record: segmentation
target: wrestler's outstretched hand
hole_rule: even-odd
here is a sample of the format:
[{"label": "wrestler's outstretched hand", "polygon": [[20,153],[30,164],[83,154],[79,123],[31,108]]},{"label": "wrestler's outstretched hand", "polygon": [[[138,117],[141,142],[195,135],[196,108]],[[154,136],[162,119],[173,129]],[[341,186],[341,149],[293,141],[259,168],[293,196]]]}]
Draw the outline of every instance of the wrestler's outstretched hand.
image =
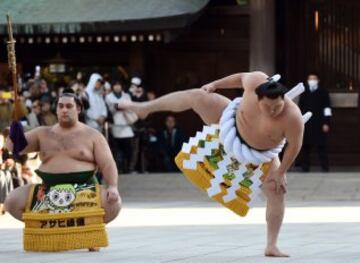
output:
[{"label": "wrestler's outstretched hand", "polygon": [[114,203],[118,201],[120,197],[117,186],[107,186],[109,187],[105,190],[107,191],[106,196],[108,202],[110,203]]},{"label": "wrestler's outstretched hand", "polygon": [[282,173],[277,170],[270,172],[270,173],[268,177],[267,177],[265,181],[270,182],[272,182],[271,181],[275,183],[275,190],[277,194],[284,193],[284,195],[287,191],[287,181],[286,174],[284,173]]},{"label": "wrestler's outstretched hand", "polygon": [[209,83],[207,84],[202,86],[201,89],[209,93],[215,92],[216,90],[216,88],[214,84],[213,83]]}]

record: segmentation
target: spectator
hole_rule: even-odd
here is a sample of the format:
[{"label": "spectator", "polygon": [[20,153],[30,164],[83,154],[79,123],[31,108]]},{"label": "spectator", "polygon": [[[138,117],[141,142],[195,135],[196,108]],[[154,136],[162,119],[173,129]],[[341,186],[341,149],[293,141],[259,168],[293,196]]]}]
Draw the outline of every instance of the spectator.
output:
[{"label": "spectator", "polygon": [[[150,172],[155,172],[162,171],[162,160],[160,160],[159,153],[159,146],[158,142],[157,131],[154,127],[150,126],[146,126],[147,142],[146,141],[145,156],[145,162],[146,170]],[[152,124],[148,122],[149,118],[147,118],[146,121],[146,125],[150,124]]]},{"label": "spectator", "polygon": [[37,78],[35,79],[29,79],[26,86],[30,94],[31,99],[34,100],[38,99],[40,100],[47,99],[51,99],[51,94],[48,87],[46,80]]},{"label": "spectator", "polygon": [[22,90],[21,92],[24,99],[24,103],[28,110],[30,111],[31,109],[32,104],[31,95],[29,91],[27,90]]},{"label": "spectator", "polygon": [[1,161],[0,163],[2,163],[8,159],[11,158],[11,155],[7,148],[5,147],[4,143],[9,135],[10,128],[8,126],[7,128],[3,130],[3,131],[0,135],[0,144],[1,148],[0,149],[1,153],[0,160]]},{"label": "spectator", "polygon": [[28,127],[29,130],[33,129],[41,125],[40,124],[39,116],[41,112],[41,108],[40,101],[38,100],[36,100],[32,102],[31,108],[31,112],[27,115]]},{"label": "spectator", "polygon": [[[132,142],[132,150],[133,148],[132,158],[130,166],[130,170],[133,172],[137,171],[141,172],[141,173],[145,171],[145,149],[147,141],[147,137],[145,123],[143,120],[139,119],[134,123],[133,128],[135,135]],[[136,86],[133,83],[133,93],[131,97],[132,100],[138,102],[143,102],[147,100],[145,92],[142,86]],[[134,82],[134,77],[131,81]],[[141,83],[141,79],[140,82],[135,83]],[[139,78],[135,78],[135,80],[137,79]]]},{"label": "spectator", "polygon": [[[5,169],[9,171],[10,171],[12,179],[13,188],[15,188],[24,184],[23,180],[20,173],[18,171],[17,166],[16,168],[17,163],[15,163],[9,151],[4,147],[4,143],[9,135],[9,128],[6,128],[0,136],[0,149],[1,153],[0,160],[1,165],[0,169]],[[26,156],[22,154],[21,159],[26,158]]]},{"label": "spectator", "polygon": [[302,147],[302,169],[305,173],[310,171],[310,152],[312,147],[316,148],[318,152],[322,171],[327,172],[329,171],[329,166],[327,148],[327,135],[330,130],[330,119],[332,114],[329,95],[327,91],[319,85],[319,77],[314,72],[308,75],[306,88],[305,92],[300,97],[299,106],[303,114],[308,111],[310,111],[314,114],[305,126],[303,146]]},{"label": "spectator", "polygon": [[30,184],[34,183],[33,181],[33,177],[34,177],[30,167],[29,167],[26,163],[21,166],[21,176],[25,184]]},{"label": "spectator", "polygon": [[[144,120],[146,128],[147,140],[145,151],[146,166],[146,170],[152,172],[161,171],[162,167],[162,160],[160,160],[159,156],[157,132],[156,124],[159,116],[151,114]],[[147,95],[147,100],[150,101],[156,99],[156,93],[153,91],[148,91],[146,95]]]},{"label": "spectator", "polygon": [[147,97],[144,89],[142,86],[137,86],[139,87],[136,87],[131,95],[132,100],[138,102],[142,102],[147,101]]},{"label": "spectator", "polygon": [[121,82],[118,81],[113,84],[112,88],[112,92],[107,95],[105,99],[109,109],[112,115],[113,123],[111,129],[111,133],[113,140],[113,146],[116,162],[121,171],[125,173],[129,172],[130,159],[132,155],[131,140],[134,136],[134,133],[130,125],[135,122],[137,118],[136,114],[127,111],[119,110],[117,107],[118,103],[125,100],[131,100],[130,95],[123,91],[123,86]]},{"label": "spectator", "polygon": [[[6,168],[6,161],[5,163],[1,157],[0,160],[0,215],[5,213],[3,204],[9,192],[12,191],[13,187],[12,178],[11,174]],[[0,148],[2,153],[3,153],[4,143],[4,136],[0,134]]]},{"label": "spectator", "polygon": [[135,92],[138,86],[139,87],[141,85],[142,81],[139,77],[133,77],[131,80],[131,84],[129,90],[130,95],[133,96],[134,96]]},{"label": "spectator", "polygon": [[26,85],[28,90],[30,94],[30,98],[33,100],[40,99],[41,95],[40,89],[39,82],[34,80],[35,79],[29,79]]},{"label": "spectator", "polygon": [[86,124],[93,128],[94,128],[102,132],[104,127],[104,123],[106,119],[107,115],[107,110],[105,102],[103,96],[103,85],[104,83],[101,76],[97,73],[93,73],[90,78],[88,84],[86,88],[86,92],[89,102],[89,108],[87,109],[85,114],[86,118]]},{"label": "spectator", "polygon": [[5,170],[4,164],[1,164],[0,175],[0,213],[3,214],[5,213],[3,204],[7,196],[13,189],[12,177],[10,171],[9,172],[6,168]]},{"label": "spectator", "polygon": [[103,75],[104,85],[103,84],[104,88],[104,97],[110,93],[112,92],[111,83],[110,85],[110,80],[109,80],[110,78],[108,73],[104,73]]},{"label": "spectator", "polygon": [[43,98],[41,102],[41,112],[39,116],[40,124],[40,125],[47,126],[51,126],[56,124],[57,122],[57,118],[55,114],[51,111],[51,103],[50,98],[46,98],[48,97],[44,98]]},{"label": "spectator", "polygon": [[173,171],[177,171],[174,160],[175,157],[181,149],[182,145],[185,140],[185,136],[181,129],[176,126],[176,118],[172,115],[166,116],[165,124],[165,128],[159,133],[158,138],[159,149],[163,162],[165,170],[169,172]]},{"label": "spectator", "polygon": [[154,91],[148,91],[147,94],[147,100],[150,101],[156,99],[156,95]]},{"label": "spectator", "polygon": [[0,98],[0,117],[1,115],[0,122],[0,131],[1,131],[5,130],[3,129],[9,126],[11,122],[11,119],[12,105],[9,100],[4,98]]},{"label": "spectator", "polygon": [[40,80],[38,85],[39,85],[40,96],[40,100],[44,99],[48,99],[51,100],[51,93],[48,87],[46,80],[42,79]]}]

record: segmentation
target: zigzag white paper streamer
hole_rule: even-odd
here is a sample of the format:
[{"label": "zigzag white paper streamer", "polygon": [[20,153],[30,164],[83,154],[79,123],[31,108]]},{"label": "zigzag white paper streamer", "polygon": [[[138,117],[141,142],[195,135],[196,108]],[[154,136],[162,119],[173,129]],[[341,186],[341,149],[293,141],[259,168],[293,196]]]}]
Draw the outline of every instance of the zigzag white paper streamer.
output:
[{"label": "zigzag white paper streamer", "polygon": [[220,143],[219,139],[214,139],[211,141],[206,141],[206,136],[211,135],[215,136],[218,129],[218,125],[213,125],[211,126],[204,126],[202,132],[197,132],[196,136],[191,138],[190,137],[189,143],[183,145],[183,151],[187,153],[190,153],[193,146],[198,146],[200,140],[204,140],[205,141],[204,146],[203,148],[198,147],[196,153],[190,154],[189,160],[184,160],[183,163],[183,167],[186,169],[196,170],[198,162],[202,162],[204,159],[206,155],[211,155],[212,150],[220,148],[219,147]]},{"label": "zigzag white paper streamer", "polygon": [[240,183],[244,178],[243,179],[243,175],[247,170],[246,166],[242,164],[241,165],[239,169],[234,171],[235,177],[232,181],[232,185],[227,190],[227,195],[224,195],[223,197],[223,201],[226,203],[231,201],[237,198],[236,191],[241,188]]},{"label": "zigzag white paper streamer", "polygon": [[220,141],[218,140],[214,140],[210,142],[205,142],[204,147],[205,148],[198,148],[198,149],[197,153],[191,154],[189,160],[184,160],[183,163],[183,167],[186,169],[196,170],[198,161],[199,162],[203,162],[205,156],[210,155],[211,155],[213,149],[218,149],[220,145]]},{"label": "zigzag white paper streamer", "polygon": [[220,184],[224,182],[224,178],[223,175],[227,173],[227,166],[231,164],[232,162],[228,155],[224,155],[223,157],[224,159],[217,163],[218,167],[218,168],[214,173],[215,178],[211,179],[210,181],[211,185],[207,190],[208,196],[211,197],[212,197],[220,193],[221,193],[221,189]]}]

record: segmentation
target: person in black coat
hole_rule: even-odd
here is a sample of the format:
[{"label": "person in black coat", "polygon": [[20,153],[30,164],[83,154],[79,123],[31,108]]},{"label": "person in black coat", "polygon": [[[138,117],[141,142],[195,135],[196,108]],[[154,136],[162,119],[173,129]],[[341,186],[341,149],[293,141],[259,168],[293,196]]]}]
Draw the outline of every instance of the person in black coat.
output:
[{"label": "person in black coat", "polygon": [[158,137],[158,145],[159,151],[163,161],[164,169],[168,172],[179,171],[175,165],[174,160],[175,157],[181,149],[182,145],[186,138],[185,138],[184,134],[181,129],[176,126],[176,118],[172,115],[167,115],[165,122],[165,128],[159,132]]},{"label": "person in black coat", "polygon": [[[132,154],[130,163],[129,168],[131,172],[139,171],[140,173],[144,173],[146,169],[145,159],[145,155],[147,138],[146,130],[145,121],[139,118],[136,122],[132,124],[133,132],[134,130],[135,135],[132,140]],[[147,101],[145,89],[141,85],[137,86],[132,83],[130,90],[129,88],[131,99],[132,101],[137,102],[143,102]]]},{"label": "person in black coat", "polygon": [[312,73],[308,75],[307,83],[305,86],[305,92],[300,96],[299,105],[300,108],[303,113],[310,111],[314,114],[313,115],[305,126],[304,136],[302,150],[302,169],[305,173],[310,171],[310,153],[312,147],[316,148],[318,152],[322,171],[327,172],[329,171],[329,166],[327,148],[327,135],[330,129],[330,119],[332,115],[329,95],[327,91],[319,85],[319,78],[317,74]]}]

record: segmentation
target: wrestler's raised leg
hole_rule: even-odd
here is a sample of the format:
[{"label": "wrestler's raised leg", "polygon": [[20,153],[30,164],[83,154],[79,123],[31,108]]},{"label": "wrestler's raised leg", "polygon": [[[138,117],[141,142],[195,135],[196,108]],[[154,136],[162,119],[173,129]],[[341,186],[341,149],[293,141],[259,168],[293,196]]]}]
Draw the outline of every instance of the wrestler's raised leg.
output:
[{"label": "wrestler's raised leg", "polygon": [[106,187],[105,186],[101,186],[101,204],[102,208],[105,210],[104,222],[107,223],[108,223],[115,219],[119,213],[121,209],[121,203],[122,205],[121,197],[117,202],[111,203],[110,204],[107,200],[106,191],[105,192]]},{"label": "wrestler's raised leg", "polygon": [[219,94],[213,93],[208,93],[200,89],[190,89],[192,90],[187,90],[175,92],[162,96],[154,100],[140,103],[134,102],[126,102],[119,104],[120,107],[134,112],[141,118],[146,118],[147,115],[153,112],[166,111],[179,112],[192,109],[199,115],[206,124],[212,124],[218,122],[224,109],[230,101],[229,99]]},{"label": "wrestler's raised leg", "polygon": [[23,213],[24,213],[29,196],[30,188],[31,190],[32,185],[26,185],[17,188],[10,192],[6,199],[4,204],[5,208],[5,210],[9,213],[15,218],[23,222],[22,217]]},{"label": "wrestler's raised leg", "polygon": [[[281,191],[281,193],[276,193],[276,187],[274,182],[270,181],[263,184],[262,189],[267,198],[266,220],[267,222],[267,246],[265,250],[265,256],[274,257],[288,257],[289,255],[283,253],[278,249],[277,245],[277,241],[284,215],[285,205],[285,193]],[[269,172],[270,172],[276,169],[280,166],[280,162],[278,158],[277,158],[272,161],[272,165]]]}]

